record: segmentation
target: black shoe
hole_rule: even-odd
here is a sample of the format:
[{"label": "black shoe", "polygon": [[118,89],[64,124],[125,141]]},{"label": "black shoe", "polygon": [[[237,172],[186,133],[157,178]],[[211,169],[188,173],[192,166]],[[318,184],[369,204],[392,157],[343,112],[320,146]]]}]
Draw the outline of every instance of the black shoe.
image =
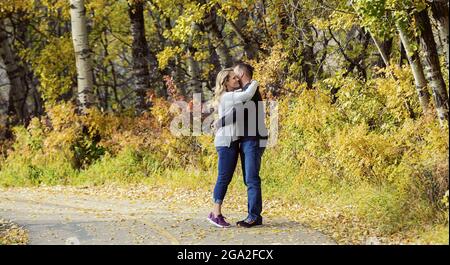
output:
[{"label": "black shoe", "polygon": [[251,228],[251,227],[259,225],[262,225],[262,220],[256,220],[250,221],[242,220],[244,221],[240,221],[236,223],[237,227]]}]

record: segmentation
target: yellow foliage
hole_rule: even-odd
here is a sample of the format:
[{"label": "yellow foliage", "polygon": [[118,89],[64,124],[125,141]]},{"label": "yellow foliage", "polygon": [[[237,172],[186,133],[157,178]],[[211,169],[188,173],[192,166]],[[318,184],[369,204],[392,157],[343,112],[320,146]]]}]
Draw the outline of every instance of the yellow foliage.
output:
[{"label": "yellow foliage", "polygon": [[283,67],[288,55],[283,50],[282,44],[277,44],[271,48],[271,55],[264,60],[259,62],[253,61],[248,61],[255,69],[253,78],[259,82],[260,89],[268,93],[270,92],[269,88],[275,84],[276,84],[277,88],[283,88],[280,85],[283,75]]},{"label": "yellow foliage", "polygon": [[158,62],[158,66],[160,69],[164,69],[168,64],[171,59],[178,55],[182,52],[182,49],[179,47],[172,47],[168,46],[170,47],[165,47],[163,51],[159,52],[157,55]]},{"label": "yellow foliage", "polygon": [[53,37],[48,39],[48,44],[40,51],[25,49],[20,53],[25,60],[30,61],[34,68],[35,72],[38,76],[40,81],[40,85],[39,89],[43,98],[45,99],[47,103],[54,103],[59,96],[70,91],[74,86],[73,81],[76,76],[75,60],[75,56],[66,56],[69,54],[73,54],[73,45],[70,34],[65,34],[64,36],[58,37]]},{"label": "yellow foliage", "polygon": [[384,70],[380,70],[380,73],[384,73],[388,75],[390,72],[396,77],[396,81],[392,78],[375,78],[374,83],[375,88],[386,100],[386,106],[397,120],[403,120],[409,118],[411,115],[411,111],[416,114],[422,113],[417,97],[417,93],[415,90],[413,77],[411,73],[410,67],[406,65],[402,67],[401,68],[394,64]]},{"label": "yellow foliage", "polygon": [[344,30],[348,30],[352,28],[354,25],[358,23],[358,17],[354,14],[341,12],[337,11],[333,11],[329,17],[314,17],[310,23],[319,29],[324,30],[328,30],[328,26],[329,27],[334,31]]}]

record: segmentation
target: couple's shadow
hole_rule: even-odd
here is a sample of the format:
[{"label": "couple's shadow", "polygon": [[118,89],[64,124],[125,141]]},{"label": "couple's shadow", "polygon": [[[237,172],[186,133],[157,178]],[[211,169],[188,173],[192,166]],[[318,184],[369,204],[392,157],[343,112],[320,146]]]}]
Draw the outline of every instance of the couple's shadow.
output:
[{"label": "couple's shadow", "polygon": [[297,222],[293,221],[268,221],[264,223],[263,223],[262,227],[269,228],[289,228],[304,227],[304,226]]},{"label": "couple's shadow", "polygon": [[[252,227],[251,229],[266,229],[270,230],[274,229],[279,230],[286,230],[299,229],[303,230],[308,229],[308,227],[297,222],[288,220],[266,220],[268,221],[263,221],[263,224]],[[236,227],[235,223],[234,226]]]}]

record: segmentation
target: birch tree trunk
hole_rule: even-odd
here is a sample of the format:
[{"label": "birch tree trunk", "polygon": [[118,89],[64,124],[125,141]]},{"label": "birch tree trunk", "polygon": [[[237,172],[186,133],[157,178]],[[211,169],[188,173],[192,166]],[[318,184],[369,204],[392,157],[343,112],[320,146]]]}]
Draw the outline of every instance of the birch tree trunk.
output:
[{"label": "birch tree trunk", "polygon": [[147,91],[150,87],[151,76],[150,76],[148,60],[149,56],[149,51],[148,44],[145,37],[145,29],[143,11],[145,3],[140,0],[136,0],[129,4],[129,15],[131,23],[131,34],[133,39],[132,48],[133,66],[134,88],[136,98],[135,107],[137,116],[146,110],[151,106],[146,101],[146,95]]},{"label": "birch tree trunk", "polygon": [[11,108],[16,116],[14,123],[19,122],[23,124],[27,124],[29,116],[28,110],[27,99],[27,89],[26,85],[24,81],[23,70],[19,65],[16,60],[17,56],[13,53],[15,52],[11,49],[9,38],[6,32],[5,24],[3,20],[0,20],[0,57],[2,57],[5,66],[6,72],[10,82],[11,87],[9,93],[10,93],[9,97]]},{"label": "birch tree trunk", "polygon": [[436,44],[434,38],[429,17],[426,9],[423,10],[415,14],[417,23],[420,28],[420,40],[423,53],[423,60],[425,76],[431,87],[433,93],[433,97],[436,109],[441,126],[448,122],[448,112],[449,108],[448,99],[448,95],[445,83],[442,74],[439,61]]},{"label": "birch tree trunk", "polygon": [[369,29],[368,31],[380,55],[382,59],[385,66],[389,66],[389,58],[379,41],[376,38],[371,32]]},{"label": "birch tree trunk", "polygon": [[244,35],[242,31],[240,30],[238,25],[237,25],[232,21],[227,19],[227,23],[231,26],[231,28],[234,32],[238,38],[244,45],[244,52],[247,58],[251,60],[256,59],[258,51],[260,50],[259,44],[253,40],[253,38],[248,37]]},{"label": "birch tree trunk", "polygon": [[6,70],[6,66],[2,57],[1,55],[0,57],[0,140],[5,139],[7,130],[8,130],[8,113],[10,101],[10,93],[11,87],[9,78]]},{"label": "birch tree trunk", "polygon": [[406,55],[408,60],[414,77],[416,90],[419,98],[419,102],[422,108],[424,114],[427,113],[430,99],[429,93],[427,89],[427,85],[422,65],[420,61],[419,54],[417,50],[413,50],[411,43],[412,36],[407,31],[399,22],[396,25],[399,33],[402,45],[406,51]]},{"label": "birch tree trunk", "polygon": [[93,75],[91,53],[92,52],[89,46],[85,13],[86,11],[84,4],[84,0],[70,0],[70,9],[72,32],[72,36],[76,60],[78,93],[79,108],[81,113],[85,113],[86,110],[94,104],[93,81]]},{"label": "birch tree trunk", "polygon": [[444,43],[444,45],[443,50],[444,48],[446,58],[447,68],[449,67],[449,34],[449,1],[447,0],[434,0],[431,4],[432,15],[437,22],[441,37]]},{"label": "birch tree trunk", "polygon": [[187,70],[188,78],[186,95],[190,98],[192,97],[193,93],[201,93],[202,91],[202,85],[199,79],[200,79],[200,71],[198,63],[193,57],[193,53],[192,48],[188,51],[187,62],[186,60],[187,66]]},{"label": "birch tree trunk", "polygon": [[[186,95],[190,98],[193,96],[193,93],[201,93],[202,91],[202,85],[200,79],[200,68],[198,63],[194,58],[193,56],[195,52],[195,50],[192,46],[192,38],[189,39],[188,53],[186,62],[187,66],[187,72],[188,78]],[[199,26],[194,23],[190,26],[192,27],[194,31],[199,30]]]},{"label": "birch tree trunk", "polygon": [[211,39],[211,41],[219,58],[221,68],[231,67],[232,63],[232,58],[227,47],[226,46],[221,32],[218,27],[216,19],[216,11],[215,7],[212,7],[210,12],[206,16],[203,22],[205,29],[208,33]]}]

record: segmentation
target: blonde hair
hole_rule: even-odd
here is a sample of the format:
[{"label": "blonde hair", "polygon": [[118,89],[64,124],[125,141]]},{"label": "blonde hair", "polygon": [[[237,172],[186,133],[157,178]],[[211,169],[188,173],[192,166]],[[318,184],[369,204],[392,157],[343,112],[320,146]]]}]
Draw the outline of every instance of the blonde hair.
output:
[{"label": "blonde hair", "polygon": [[220,99],[220,98],[225,91],[226,93],[226,87],[225,83],[229,80],[230,73],[233,72],[233,68],[226,68],[222,70],[217,74],[215,89],[214,99],[214,103],[215,107],[218,107]]}]

